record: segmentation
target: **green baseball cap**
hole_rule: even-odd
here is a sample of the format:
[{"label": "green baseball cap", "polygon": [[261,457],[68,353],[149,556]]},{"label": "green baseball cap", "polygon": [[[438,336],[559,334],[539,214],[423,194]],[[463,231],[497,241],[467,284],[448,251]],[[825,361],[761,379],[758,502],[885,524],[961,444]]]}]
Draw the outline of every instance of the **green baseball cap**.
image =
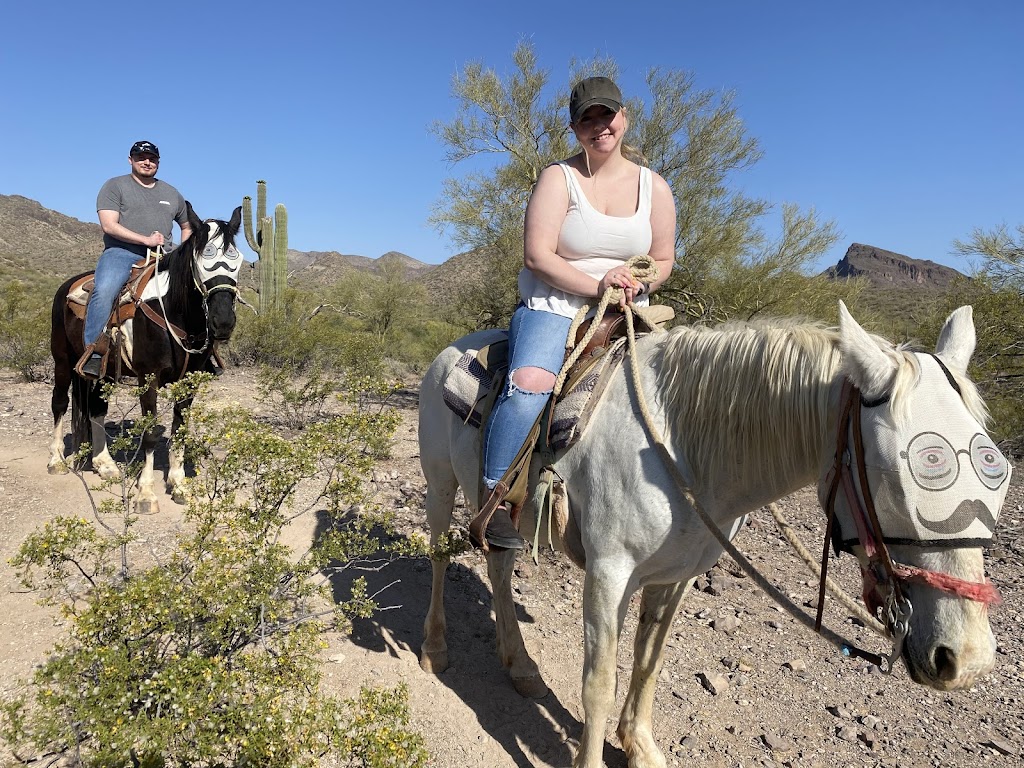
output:
[{"label": "green baseball cap", "polygon": [[616,84],[610,79],[606,77],[591,77],[580,81],[572,90],[569,107],[571,122],[576,124],[584,112],[590,107],[596,105],[602,105],[617,113],[622,107],[622,95]]}]

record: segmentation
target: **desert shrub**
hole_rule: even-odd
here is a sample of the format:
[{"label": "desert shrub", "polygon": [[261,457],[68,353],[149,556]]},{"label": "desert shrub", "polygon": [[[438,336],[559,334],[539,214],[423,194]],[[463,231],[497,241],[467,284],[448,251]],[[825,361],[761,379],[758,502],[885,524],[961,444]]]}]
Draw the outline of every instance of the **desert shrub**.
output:
[{"label": "desert shrub", "polygon": [[[339,605],[331,597],[329,580],[342,570],[383,567],[390,559],[426,551],[423,542],[394,536],[390,516],[379,510],[351,515],[352,505],[366,503],[363,481],[375,462],[373,442],[393,433],[397,420],[389,409],[373,405],[378,396],[365,382],[342,391],[349,407],[343,416],[319,421],[293,437],[284,437],[242,409],[193,407],[180,440],[195,466],[183,532],[176,535],[169,555],[161,556],[138,539],[129,482],[90,491],[94,520],[72,515],[59,517],[25,541],[12,561],[23,583],[60,608],[68,623],[68,636],[45,656],[24,691],[2,705],[2,735],[21,760],[46,756],[80,766],[271,766],[313,768],[328,754],[351,766],[426,765],[422,738],[408,728],[406,691],[364,691],[357,699],[342,702],[319,692],[323,629],[346,629],[352,617],[370,615],[377,605],[361,577],[354,580],[350,597]],[[282,532],[292,519],[317,513],[321,533],[306,550],[297,552],[282,544]],[[168,399],[205,380],[201,377],[172,387]],[[97,505],[94,495],[110,496]]]},{"label": "desert shrub", "polygon": [[28,382],[42,379],[49,359],[49,316],[50,296],[41,290],[29,291],[21,281],[15,280],[4,284],[0,289],[0,365],[16,370]]},{"label": "desert shrub", "polygon": [[315,363],[305,375],[300,375],[293,366],[274,367],[265,365],[261,366],[257,378],[257,384],[265,402],[273,404],[281,421],[292,430],[300,430],[308,423],[319,420],[323,414],[328,399],[335,389],[335,382],[326,378],[320,366]]},{"label": "desert shrub", "polygon": [[[292,300],[284,310],[255,316],[248,312],[241,312],[230,346],[231,359],[238,364],[288,368],[299,373],[312,366],[318,366],[325,370],[348,371],[371,374],[379,370],[384,346],[379,337],[365,330],[359,321],[328,308],[317,311],[319,305],[311,304],[315,299],[309,298],[303,302]],[[289,297],[294,299],[297,295],[289,290]]]}]

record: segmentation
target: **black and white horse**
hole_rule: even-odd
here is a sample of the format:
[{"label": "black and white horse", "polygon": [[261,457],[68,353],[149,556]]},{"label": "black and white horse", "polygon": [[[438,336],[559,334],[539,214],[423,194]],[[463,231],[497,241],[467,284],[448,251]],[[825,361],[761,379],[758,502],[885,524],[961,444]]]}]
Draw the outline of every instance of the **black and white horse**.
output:
[{"label": "black and white horse", "polygon": [[[141,397],[142,413],[148,416],[156,412],[158,388],[181,379],[188,373],[206,370],[216,342],[228,341],[236,323],[235,308],[238,276],[243,258],[233,243],[241,222],[241,207],[235,209],[230,221],[210,219],[202,222],[188,203],[187,212],[193,235],[159,262],[156,273],[139,298],[130,330],[131,351],[122,373],[137,376],[141,387],[150,379],[150,384]],[[72,409],[72,446],[76,453],[83,442],[92,442],[92,468],[104,479],[118,477],[119,469],[107,450],[104,424],[107,406],[98,383],[81,378],[73,368],[83,352],[83,321],[68,303],[68,293],[83,274],[67,280],[57,291],[52,304],[51,348],[55,369],[51,408],[55,422],[48,470],[51,474],[69,471],[64,455],[63,419],[68,407],[70,386]],[[140,514],[157,512],[157,500],[154,490],[154,451],[159,432],[151,429],[142,438],[147,459],[139,483],[136,509]],[[177,501],[182,499],[179,487],[185,476],[183,456],[171,445],[167,487]],[[172,434],[181,426],[183,411],[192,403],[188,400],[175,403]]]}]

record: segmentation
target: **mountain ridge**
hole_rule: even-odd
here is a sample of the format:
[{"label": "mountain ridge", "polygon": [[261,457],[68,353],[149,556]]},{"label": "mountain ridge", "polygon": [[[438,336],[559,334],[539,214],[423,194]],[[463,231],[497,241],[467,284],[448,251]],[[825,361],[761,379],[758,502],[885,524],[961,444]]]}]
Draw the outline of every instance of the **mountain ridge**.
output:
[{"label": "mountain ridge", "polygon": [[[98,224],[85,222],[44,207],[38,202],[19,195],[0,195],[0,268],[4,273],[34,282],[50,282],[93,269],[102,248],[102,233]],[[439,265],[427,264],[398,251],[389,251],[376,258],[336,251],[302,251],[288,249],[288,278],[298,287],[325,288],[355,273],[369,273],[379,277],[392,269],[401,269],[406,277],[424,285],[433,296],[442,298],[451,293],[467,274],[480,268],[481,255],[472,251],[454,255]],[[866,244],[852,243],[838,263],[820,273],[830,280],[865,278],[872,286],[884,289],[911,289],[941,291],[963,274],[952,268]],[[248,275],[253,276],[258,268],[256,261]]]}]

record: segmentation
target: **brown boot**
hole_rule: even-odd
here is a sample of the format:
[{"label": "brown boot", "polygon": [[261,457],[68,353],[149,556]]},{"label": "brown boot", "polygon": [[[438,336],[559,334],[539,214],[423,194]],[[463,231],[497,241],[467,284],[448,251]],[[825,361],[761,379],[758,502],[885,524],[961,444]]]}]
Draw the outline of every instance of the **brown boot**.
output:
[{"label": "brown boot", "polygon": [[105,367],[105,360],[108,347],[106,335],[101,335],[100,339],[94,344],[87,345],[75,368],[76,373],[83,378],[91,380],[97,380],[102,377]]},{"label": "brown boot", "polygon": [[524,549],[527,542],[520,536],[512,519],[510,503],[504,499],[504,495],[509,491],[508,487],[499,483],[469,526],[470,539],[475,546],[487,552],[492,548],[503,549]]},{"label": "brown boot", "polygon": [[503,502],[495,511],[488,523],[485,533],[486,541],[491,548],[500,549],[522,549],[526,548],[526,542],[513,524],[508,504]]}]

